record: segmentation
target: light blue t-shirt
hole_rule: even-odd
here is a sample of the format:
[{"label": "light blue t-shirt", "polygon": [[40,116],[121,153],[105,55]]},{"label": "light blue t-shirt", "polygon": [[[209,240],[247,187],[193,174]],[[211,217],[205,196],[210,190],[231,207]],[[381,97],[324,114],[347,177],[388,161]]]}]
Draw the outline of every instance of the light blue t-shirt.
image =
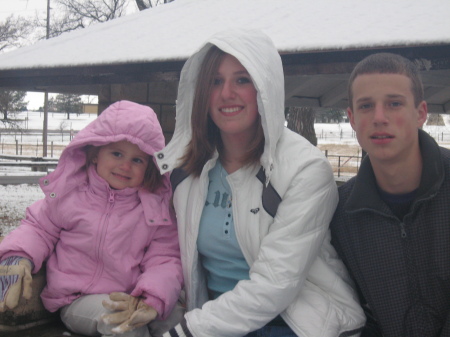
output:
[{"label": "light blue t-shirt", "polygon": [[249,267],[243,255],[236,238],[232,210],[232,199],[231,190],[226,178],[228,174],[218,160],[216,165],[209,173],[209,182],[208,193],[201,217],[197,245],[202,265],[207,270],[207,282],[210,293],[216,298],[223,293],[233,289],[239,280],[249,279]]}]

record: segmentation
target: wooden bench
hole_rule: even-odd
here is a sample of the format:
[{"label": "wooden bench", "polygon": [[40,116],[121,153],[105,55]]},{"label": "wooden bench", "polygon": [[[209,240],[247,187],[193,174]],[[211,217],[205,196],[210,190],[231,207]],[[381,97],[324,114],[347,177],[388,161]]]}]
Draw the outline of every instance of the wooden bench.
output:
[{"label": "wooden bench", "polygon": [[77,337],[85,337],[69,331],[60,320],[59,312],[51,313],[45,309],[40,298],[40,294],[46,283],[45,265],[37,274],[33,274],[32,288],[33,290],[32,298],[28,300],[21,298],[17,307],[12,310],[8,310],[0,314],[0,337],[60,337],[64,336]]},{"label": "wooden bench", "polygon": [[[0,336],[3,337],[59,337],[63,336],[82,337],[71,332],[64,326],[60,320],[58,312],[51,313],[45,309],[40,298],[40,294],[46,284],[46,271],[45,264],[37,274],[33,274],[32,289],[32,296],[30,300],[20,299],[18,306],[12,310],[7,310],[0,314]],[[0,237],[0,244],[3,239],[3,237]]]}]

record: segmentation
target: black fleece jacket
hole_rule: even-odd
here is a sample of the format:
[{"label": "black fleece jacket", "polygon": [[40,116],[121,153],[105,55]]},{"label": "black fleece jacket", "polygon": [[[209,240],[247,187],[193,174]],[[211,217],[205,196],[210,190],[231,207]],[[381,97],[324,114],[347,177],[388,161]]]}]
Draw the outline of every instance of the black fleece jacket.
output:
[{"label": "black fleece jacket", "polygon": [[340,200],[331,224],[332,242],[349,270],[360,292],[361,303],[366,313],[367,323],[362,336],[415,337],[450,336],[450,151],[437,145],[433,138],[419,129],[419,140],[423,163],[421,182],[415,198],[408,213],[401,219],[397,218],[386,204],[380,198],[369,156],[365,158],[357,175],[339,189]]}]

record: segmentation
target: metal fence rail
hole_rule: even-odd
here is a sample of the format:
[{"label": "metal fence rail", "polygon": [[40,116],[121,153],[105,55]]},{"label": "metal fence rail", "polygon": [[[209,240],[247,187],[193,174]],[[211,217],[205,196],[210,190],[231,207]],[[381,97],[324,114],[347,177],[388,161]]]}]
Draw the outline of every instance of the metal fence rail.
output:
[{"label": "metal fence rail", "polygon": [[342,177],[351,177],[357,174],[362,159],[361,155],[355,155],[351,156],[343,155],[330,155],[326,149],[325,155],[329,161],[332,168],[335,176],[339,178]]},{"label": "metal fence rail", "polygon": [[[15,155],[10,155],[0,154],[0,168],[3,167],[31,168],[32,171],[36,171],[47,172],[51,169],[56,167],[59,158],[33,156]],[[323,152],[329,161],[334,173],[335,177],[344,179],[349,178],[357,174],[360,164],[362,159],[360,155],[354,155],[350,156],[346,155],[330,154],[327,149]]]}]

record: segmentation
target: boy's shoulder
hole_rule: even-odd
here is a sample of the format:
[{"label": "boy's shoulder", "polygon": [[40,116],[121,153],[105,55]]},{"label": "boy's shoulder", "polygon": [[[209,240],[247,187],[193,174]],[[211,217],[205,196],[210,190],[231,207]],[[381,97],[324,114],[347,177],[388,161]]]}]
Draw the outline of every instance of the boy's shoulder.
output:
[{"label": "boy's shoulder", "polygon": [[358,176],[355,176],[351,178],[346,182],[340,186],[338,188],[340,202],[338,203],[341,203],[341,200],[347,200],[349,196],[353,190],[357,177]]},{"label": "boy's shoulder", "polygon": [[450,165],[450,149],[440,146],[439,145],[440,152],[446,166]]}]

